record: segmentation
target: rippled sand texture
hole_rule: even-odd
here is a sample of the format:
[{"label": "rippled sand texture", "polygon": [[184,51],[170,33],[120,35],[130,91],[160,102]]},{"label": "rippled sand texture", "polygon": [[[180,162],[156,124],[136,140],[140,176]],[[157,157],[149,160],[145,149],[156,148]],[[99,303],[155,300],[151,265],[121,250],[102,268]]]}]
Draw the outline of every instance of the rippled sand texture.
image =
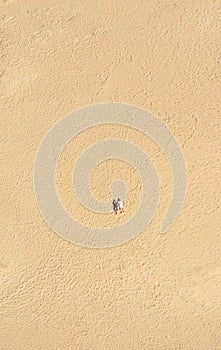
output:
[{"label": "rippled sand texture", "polygon": [[[221,294],[220,173],[221,95],[220,91],[221,25],[220,1],[132,1],[32,0],[28,1],[0,0],[0,85],[1,151],[0,194],[1,201],[0,288],[0,350],[116,350],[213,350],[221,348]],[[105,161],[93,170],[90,189],[100,199],[110,199],[109,182],[118,175],[129,185],[129,204],[125,203],[125,216],[93,216],[79,204],[71,188],[70,177],[74,162],[87,145],[111,135],[129,140],[148,152],[158,171],[161,182],[161,196],[159,208],[150,225],[134,239],[119,247],[103,250],[81,248],[65,241],[47,226],[37,207],[33,190],[33,170],[35,157],[41,140],[51,126],[73,110],[91,104],[111,101],[128,103],[140,106],[158,116],[169,126],[182,148],[188,171],[188,191],[183,211],[170,231],[164,237],[158,232],[170,198],[172,184],[169,166],[161,151],[150,139],[127,127],[96,127],[81,134],[69,144],[59,161],[56,177],[59,193],[69,213],[77,213],[79,221],[91,226],[112,227],[121,223],[136,211],[142,194],[139,179],[133,168],[118,160]]]}]

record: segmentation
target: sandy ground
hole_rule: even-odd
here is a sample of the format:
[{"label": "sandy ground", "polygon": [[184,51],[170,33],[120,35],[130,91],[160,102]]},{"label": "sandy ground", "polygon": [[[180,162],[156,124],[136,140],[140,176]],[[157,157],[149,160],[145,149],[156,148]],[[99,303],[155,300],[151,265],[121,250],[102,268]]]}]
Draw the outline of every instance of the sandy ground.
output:
[{"label": "sandy ground", "polygon": [[[205,0],[187,1],[113,0],[109,1],[33,0],[28,1],[0,0],[0,73],[1,163],[0,182],[1,186],[0,305],[0,350],[58,350],[62,349],[89,350],[210,350],[221,349],[221,296],[220,173],[221,95],[220,91],[221,29],[220,1]],[[114,225],[113,216],[104,222],[99,216],[84,212],[71,193],[66,175],[70,170],[69,157],[79,155],[82,146],[113,133],[119,133],[146,148],[157,166],[162,183],[160,207],[151,224],[138,236],[122,246],[105,250],[87,249],[70,244],[52,231],[44,221],[37,207],[33,190],[33,165],[40,141],[54,123],[77,108],[96,103],[109,101],[129,103],[143,107],[161,118],[171,129],[182,148],[188,171],[188,191],[183,211],[172,229],[164,236],[159,235],[159,227],[167,205],[171,187],[171,179],[167,164],[160,151],[150,140],[140,138],[139,133],[125,128],[96,128],[90,133],[82,134],[68,146],[60,160],[57,179],[61,196],[70,213],[78,208],[79,219],[91,225]],[[125,216],[136,211],[137,199],[140,195],[137,176],[125,163],[114,160],[102,164],[93,171],[91,190],[100,198],[104,193],[107,199],[109,194],[105,179],[110,180],[112,170],[118,167],[121,176],[129,183],[132,206]]]}]

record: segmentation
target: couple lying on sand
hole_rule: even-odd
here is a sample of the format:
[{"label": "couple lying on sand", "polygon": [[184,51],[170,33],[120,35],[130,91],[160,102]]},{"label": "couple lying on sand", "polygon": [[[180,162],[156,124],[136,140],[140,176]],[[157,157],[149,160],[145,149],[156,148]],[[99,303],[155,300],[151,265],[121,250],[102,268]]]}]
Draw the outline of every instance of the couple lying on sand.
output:
[{"label": "couple lying on sand", "polygon": [[119,208],[120,213],[124,212],[124,209],[122,200],[121,200],[119,197],[117,201],[114,199],[112,203],[113,205],[113,209],[115,213],[116,215]]}]

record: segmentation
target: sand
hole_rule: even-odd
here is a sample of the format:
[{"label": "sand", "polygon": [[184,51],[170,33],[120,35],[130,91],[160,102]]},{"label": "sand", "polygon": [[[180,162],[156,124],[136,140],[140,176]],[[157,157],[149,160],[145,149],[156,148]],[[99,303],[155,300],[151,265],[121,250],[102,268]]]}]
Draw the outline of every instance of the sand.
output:
[{"label": "sand", "polygon": [[[220,91],[221,25],[220,1],[125,1],[20,0],[0,0],[0,73],[1,163],[0,182],[1,186],[0,303],[0,350],[69,350],[116,350],[213,350],[221,348],[221,296],[220,173],[221,95]],[[174,225],[166,235],[159,235],[159,228],[170,198],[171,178],[168,163],[157,146],[149,138],[141,139],[138,132],[127,128],[105,127],[86,132],[70,143],[60,159],[57,175],[57,183],[63,203],[70,213],[77,212],[81,221],[92,226],[116,225],[115,217],[111,216],[105,221],[99,216],[83,210],[75,198],[66,175],[70,173],[72,160],[81,153],[81,148],[108,135],[119,135],[147,149],[157,168],[161,181],[161,198],[159,208],[150,225],[135,238],[118,247],[103,250],[83,248],[67,242],[49,228],[38,210],[33,189],[33,171],[35,158],[40,142],[51,126],[78,108],[102,102],[119,102],[137,105],[150,111],[168,125],[182,148],[187,168],[188,191],[182,212]],[[139,180],[133,170],[120,160],[111,160],[94,169],[91,180],[91,190],[99,199],[111,197],[105,181],[111,181],[111,171],[117,167],[120,175],[129,184],[131,205],[119,222],[136,211],[140,194]]]}]

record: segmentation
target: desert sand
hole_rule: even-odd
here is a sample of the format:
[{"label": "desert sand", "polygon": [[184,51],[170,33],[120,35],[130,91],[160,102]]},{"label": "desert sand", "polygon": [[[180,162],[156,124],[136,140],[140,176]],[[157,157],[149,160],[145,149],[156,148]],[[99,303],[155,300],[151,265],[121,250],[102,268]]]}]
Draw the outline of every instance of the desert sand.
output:
[{"label": "desert sand", "polygon": [[[221,292],[220,177],[221,91],[220,87],[221,33],[221,14],[220,1],[205,0],[187,1],[122,0],[118,1],[0,0],[0,73],[1,163],[0,182],[1,186],[0,303],[0,350],[116,350],[210,350],[221,349]],[[62,201],[68,212],[77,215],[78,220],[88,225],[101,227],[118,225],[135,212],[141,195],[139,179],[133,168],[117,159],[104,162],[94,169],[91,179],[91,190],[98,199],[110,199],[108,183],[117,175],[128,183],[130,207],[125,203],[125,216],[104,216],[98,213],[92,214],[81,206],[72,192],[70,177],[74,161],[85,147],[96,140],[114,136],[130,140],[146,150],[155,163],[161,182],[160,205],[150,225],[133,239],[122,245],[108,249],[89,249],[72,244],[61,237],[46,224],[37,206],[33,189],[33,171],[36,154],[42,139],[49,129],[66,115],[79,108],[102,102],[121,102],[139,106],[155,114],[170,128],[180,145],[186,162],[188,187],[185,203],[178,219],[166,235],[160,235],[159,230],[171,193],[171,176],[167,161],[153,141],[128,127],[104,126],[85,131],[70,143],[59,160],[56,179]]]}]

